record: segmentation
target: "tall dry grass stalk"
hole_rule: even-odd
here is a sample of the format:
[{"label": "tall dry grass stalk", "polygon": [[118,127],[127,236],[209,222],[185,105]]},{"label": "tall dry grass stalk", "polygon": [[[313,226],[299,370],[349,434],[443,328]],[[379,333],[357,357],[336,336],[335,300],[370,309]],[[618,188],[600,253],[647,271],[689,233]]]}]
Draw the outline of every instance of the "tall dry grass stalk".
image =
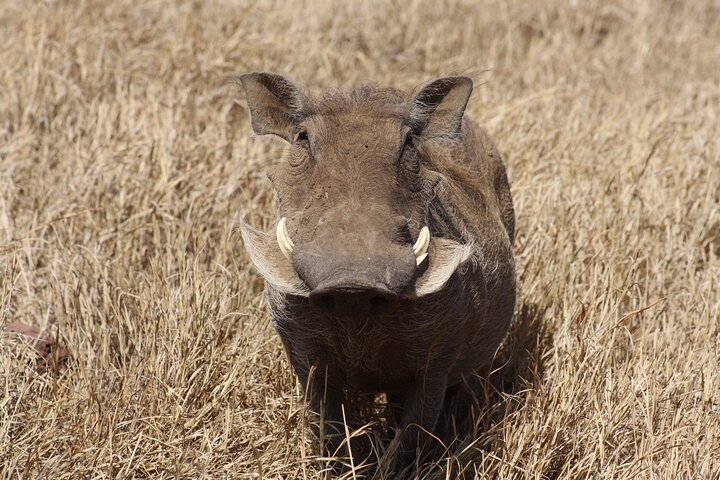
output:
[{"label": "tall dry grass stalk", "polygon": [[[490,376],[456,424],[465,434],[434,462],[420,467],[422,478],[719,479],[720,470],[720,5],[714,1],[494,1],[328,2],[320,1],[1,1],[0,14],[0,318],[46,328],[66,344],[73,358],[66,370],[34,373],[21,349],[4,346],[0,356],[0,470],[5,478],[169,478],[308,479],[328,476],[311,455],[305,411],[293,376],[262,306],[262,284],[232,230],[233,215],[243,208],[257,226],[268,227],[274,216],[273,196],[261,170],[282,156],[282,141],[251,136],[246,108],[218,88],[225,75],[254,70],[279,71],[314,89],[370,82],[408,89],[434,76],[469,72],[477,85],[467,113],[486,126],[505,156],[516,202],[519,297],[516,321]],[[358,479],[365,471],[387,479],[387,469],[358,464],[345,477]],[[375,441],[380,461],[386,444]]]}]

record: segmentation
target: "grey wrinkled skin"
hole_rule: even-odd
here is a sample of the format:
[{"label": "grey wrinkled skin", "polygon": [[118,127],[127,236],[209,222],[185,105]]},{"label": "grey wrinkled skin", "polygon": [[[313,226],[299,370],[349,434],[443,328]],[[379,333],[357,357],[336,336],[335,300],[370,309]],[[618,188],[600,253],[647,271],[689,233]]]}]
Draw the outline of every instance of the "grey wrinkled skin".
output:
[{"label": "grey wrinkled skin", "polygon": [[[342,407],[352,395],[384,392],[403,403],[398,443],[402,462],[412,458],[418,445],[418,432],[434,430],[447,388],[461,381],[463,376],[488,364],[508,329],[515,303],[515,270],[512,249],[514,214],[508,181],[500,155],[484,131],[463,115],[473,84],[467,77],[449,77],[430,82],[413,95],[376,87],[328,92],[318,98],[308,98],[283,76],[253,72],[236,78],[246,91],[255,133],[279,135],[291,144],[286,160],[270,168],[268,174],[278,198],[279,218],[286,217],[289,234],[295,245],[291,261],[284,257],[277,246],[274,232],[261,232],[241,223],[246,249],[266,281],[268,311],[313,410],[322,413],[327,426],[342,422]],[[394,300],[389,309],[378,312],[328,311],[310,301],[314,292],[350,284],[380,290]],[[427,260],[417,267],[411,247],[424,224],[432,234]]]}]

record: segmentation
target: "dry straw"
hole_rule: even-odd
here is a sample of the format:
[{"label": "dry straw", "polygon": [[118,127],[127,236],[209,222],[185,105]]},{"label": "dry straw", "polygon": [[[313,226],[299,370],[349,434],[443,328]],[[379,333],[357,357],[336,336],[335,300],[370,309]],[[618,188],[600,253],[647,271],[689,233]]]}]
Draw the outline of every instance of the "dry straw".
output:
[{"label": "dry straw", "polygon": [[[0,470],[5,478],[165,478],[312,479],[325,477],[307,439],[307,420],[294,378],[262,306],[262,282],[250,265],[231,223],[242,208],[255,226],[266,228],[275,216],[272,195],[261,169],[281,157],[282,142],[251,136],[246,108],[217,87],[227,75],[254,70],[277,70],[314,89],[370,82],[410,89],[434,76],[470,72],[477,85],[467,113],[487,127],[506,158],[516,203],[519,298],[516,321],[489,380],[480,382],[467,417],[455,423],[466,434],[433,463],[420,467],[423,478],[720,479],[720,81],[720,7],[715,1],[419,1],[404,2],[242,1],[1,1],[0,10],[0,320],[45,328],[67,345],[72,357],[67,370],[36,374],[19,351],[4,346],[0,356]],[[346,478],[359,478],[364,472],[388,479],[383,444],[372,425],[360,433],[374,439],[379,469],[356,462]]]}]

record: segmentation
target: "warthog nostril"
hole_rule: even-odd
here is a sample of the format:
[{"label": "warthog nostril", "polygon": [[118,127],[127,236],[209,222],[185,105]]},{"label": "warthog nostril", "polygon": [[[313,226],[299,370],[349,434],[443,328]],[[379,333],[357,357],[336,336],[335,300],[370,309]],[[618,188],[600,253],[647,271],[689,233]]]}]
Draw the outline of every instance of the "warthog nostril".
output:
[{"label": "warthog nostril", "polygon": [[340,315],[376,315],[384,313],[391,309],[397,298],[394,293],[384,288],[362,287],[354,285],[341,284],[343,285],[321,288],[310,293],[310,301],[313,306],[329,313]]}]

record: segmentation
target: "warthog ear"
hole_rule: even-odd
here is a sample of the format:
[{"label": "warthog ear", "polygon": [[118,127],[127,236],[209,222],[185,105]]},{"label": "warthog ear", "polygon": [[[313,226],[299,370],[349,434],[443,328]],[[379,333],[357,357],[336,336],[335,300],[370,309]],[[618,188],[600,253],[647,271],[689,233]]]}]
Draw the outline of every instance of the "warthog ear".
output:
[{"label": "warthog ear", "polygon": [[235,222],[239,226],[243,239],[245,248],[257,270],[264,278],[267,283],[271,284],[283,293],[301,296],[309,295],[309,290],[296,274],[289,260],[285,258],[278,245],[275,235],[262,232],[251,227],[241,218]]},{"label": "warthog ear", "polygon": [[250,111],[253,131],[259,135],[272,134],[280,136],[289,142],[293,139],[296,125],[302,120],[301,110],[307,99],[294,84],[281,75],[262,72],[253,72],[234,77],[231,81],[235,82],[239,81],[244,89]]},{"label": "warthog ear", "polygon": [[472,251],[471,245],[464,245],[448,239],[438,238],[434,238],[430,243],[427,260],[429,263],[427,269],[416,279],[414,296],[419,297],[431,294],[440,291],[446,284],[458,267],[470,258]]},{"label": "warthog ear", "polygon": [[412,112],[413,121],[417,124],[422,134],[428,137],[443,136],[451,136],[457,134],[460,130],[463,115],[469,98],[473,88],[473,81],[467,77],[445,77],[433,81],[423,86],[413,99]]}]

